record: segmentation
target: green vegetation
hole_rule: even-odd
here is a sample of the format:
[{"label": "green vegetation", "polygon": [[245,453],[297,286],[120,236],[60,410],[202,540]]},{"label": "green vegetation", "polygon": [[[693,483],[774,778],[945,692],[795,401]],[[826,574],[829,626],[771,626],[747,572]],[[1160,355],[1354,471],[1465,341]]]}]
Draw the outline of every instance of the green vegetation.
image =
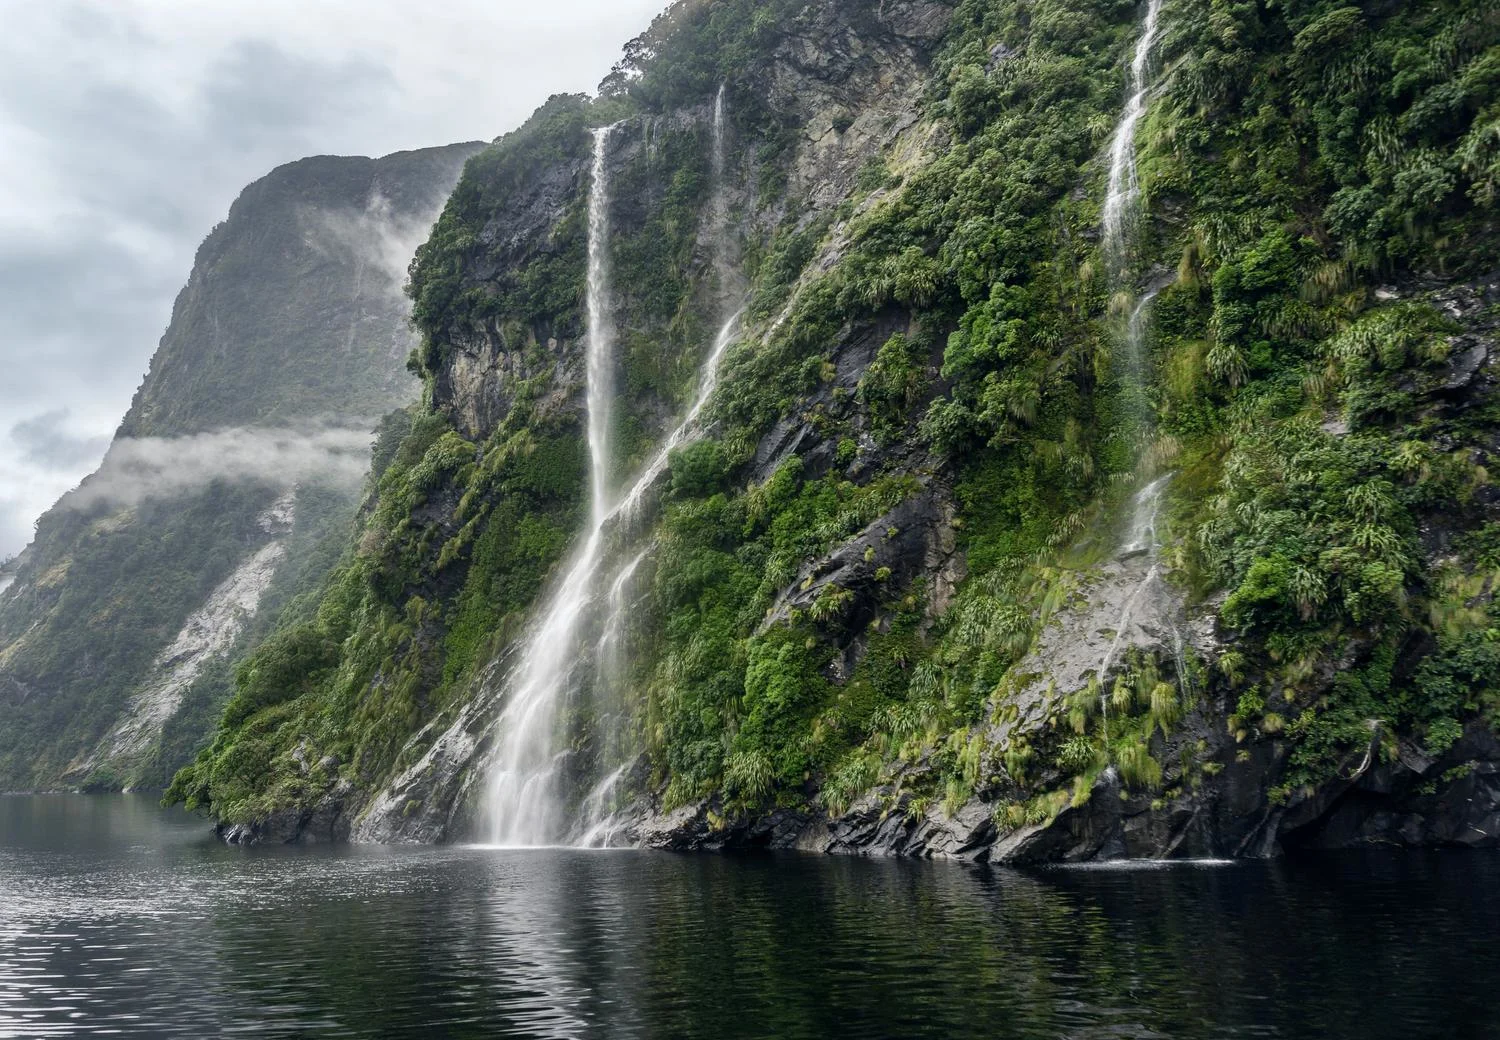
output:
[{"label": "green vegetation", "polygon": [[[1496,255],[1500,50],[1494,5],[1444,0],[1369,12],[1320,0],[1166,5],[1160,90],[1140,131],[1143,278],[1159,287],[1144,380],[1114,358],[1125,301],[1107,287],[1097,233],[1106,151],[1139,12],[1115,0],[962,0],[934,53],[915,129],[846,178],[835,202],[795,196],[799,141],[856,125],[835,111],[770,110],[751,88],[793,29],[809,32],[816,10],[735,2],[676,5],[632,46],[598,102],[559,97],[473,164],[412,272],[431,407],[377,487],[360,547],[334,579],[309,630],[289,629],[250,660],[215,746],[177,780],[173,795],[233,818],[314,799],[336,779],[306,772],[291,754],[305,744],[340,761],[343,780],[373,791],[414,751],[405,738],[464,699],[479,667],[513,639],[533,597],[577,530],[581,464],[572,376],[554,362],[579,336],[587,127],[624,118],[616,260],[622,334],[621,472],[637,466],[683,401],[713,326],[713,274],[697,246],[710,211],[706,140],[679,111],[702,110],[724,81],[735,112],[734,178],[755,190],[737,219],[757,336],[732,353],[709,411],[712,436],[675,452],[654,529],[653,574],[625,678],[652,790],[669,807],[716,796],[728,817],[811,803],[838,813],[875,788],[887,808],[994,802],[1001,827],[1040,823],[1090,798],[1095,778],[1113,766],[1126,790],[1165,803],[1223,769],[1183,727],[1210,718],[1235,741],[1289,744],[1282,797],[1340,774],[1392,733],[1418,735],[1435,754],[1455,746],[1468,723],[1496,720],[1500,635],[1492,596],[1500,542],[1485,510],[1483,452],[1499,415],[1454,376],[1456,337],[1496,325],[1494,311],[1453,302]],[[1119,671],[1076,690],[1045,689],[1023,726],[1019,698],[1048,679],[1021,671],[1045,626],[1079,597],[1115,538],[1112,520],[1140,476],[1170,469],[1168,580],[1197,605],[1215,604],[1233,644],[1215,663],[1127,654]],[[448,427],[455,349],[495,336],[517,361],[503,420],[476,436]],[[952,532],[964,577],[957,587],[907,539],[897,513]],[[576,182],[567,204],[533,227],[534,190],[557,167]],[[254,676],[284,655],[308,668],[267,695]],[[875,4],[839,5],[850,32],[874,32]],[[531,236],[522,248],[484,229],[519,220]]]}]

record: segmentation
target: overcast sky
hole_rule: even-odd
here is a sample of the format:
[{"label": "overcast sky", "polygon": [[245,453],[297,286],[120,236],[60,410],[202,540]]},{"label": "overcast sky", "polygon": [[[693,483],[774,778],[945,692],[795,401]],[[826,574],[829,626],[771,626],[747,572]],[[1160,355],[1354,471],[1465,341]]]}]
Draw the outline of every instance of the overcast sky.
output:
[{"label": "overcast sky", "polygon": [[0,561],[28,543],[36,516],[96,466],[150,359],[199,244],[244,186],[282,163],[311,154],[377,154],[460,141],[491,139],[514,127],[553,92],[591,90],[666,0],[78,0],[0,0],[0,372]]}]

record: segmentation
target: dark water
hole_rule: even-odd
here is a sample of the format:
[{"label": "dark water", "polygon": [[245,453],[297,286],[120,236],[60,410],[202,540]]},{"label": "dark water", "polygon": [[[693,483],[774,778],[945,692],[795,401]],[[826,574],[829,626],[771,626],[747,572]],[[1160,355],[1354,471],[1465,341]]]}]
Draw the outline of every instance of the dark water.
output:
[{"label": "dark water", "polygon": [[133,798],[0,798],[0,1037],[42,1036],[801,1037],[1500,1037],[1500,858],[1484,854],[1346,856],[1275,864],[1021,873],[956,865],[801,857],[734,858],[623,852],[444,850],[228,850],[207,839],[202,822]]}]

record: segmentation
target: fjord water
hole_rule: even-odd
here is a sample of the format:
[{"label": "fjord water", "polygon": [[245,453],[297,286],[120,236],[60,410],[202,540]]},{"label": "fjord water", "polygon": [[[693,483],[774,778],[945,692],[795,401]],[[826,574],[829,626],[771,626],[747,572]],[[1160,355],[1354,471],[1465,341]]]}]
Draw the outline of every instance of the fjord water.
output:
[{"label": "fjord water", "polygon": [[794,856],[686,856],[638,851],[323,848],[231,849],[217,845],[197,818],[161,810],[144,797],[0,797],[0,1037],[143,1036],[496,1037],[1311,1037],[1413,1038],[1500,1036],[1492,995],[1500,976],[1500,859],[1488,853],[1374,854],[1209,867],[1011,871],[955,864]]}]

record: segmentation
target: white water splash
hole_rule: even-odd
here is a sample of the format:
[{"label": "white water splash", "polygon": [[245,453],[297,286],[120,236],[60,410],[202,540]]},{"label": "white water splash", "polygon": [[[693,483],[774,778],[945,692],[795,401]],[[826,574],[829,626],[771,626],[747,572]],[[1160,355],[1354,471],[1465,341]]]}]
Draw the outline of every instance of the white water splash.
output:
[{"label": "white water splash", "polygon": [[1143,555],[1154,556],[1159,548],[1157,521],[1162,496],[1172,476],[1168,474],[1157,478],[1137,493],[1133,500],[1131,524],[1127,538],[1118,555],[1122,559]]},{"label": "white water splash", "polygon": [[615,836],[621,831],[614,804],[616,791],[629,769],[629,762],[616,768],[589,792],[582,802],[579,815],[582,832],[575,844],[585,848],[613,848]]},{"label": "white water splash", "polygon": [[1150,88],[1147,81],[1153,49],[1159,33],[1159,17],[1163,0],[1149,0],[1142,31],[1132,59],[1128,99],[1111,143],[1108,191],[1103,212],[1103,228],[1106,257],[1110,262],[1113,275],[1117,281],[1122,280],[1129,265],[1127,239],[1139,200],[1140,192],[1136,158],[1135,136],[1138,125],[1148,109]]}]

